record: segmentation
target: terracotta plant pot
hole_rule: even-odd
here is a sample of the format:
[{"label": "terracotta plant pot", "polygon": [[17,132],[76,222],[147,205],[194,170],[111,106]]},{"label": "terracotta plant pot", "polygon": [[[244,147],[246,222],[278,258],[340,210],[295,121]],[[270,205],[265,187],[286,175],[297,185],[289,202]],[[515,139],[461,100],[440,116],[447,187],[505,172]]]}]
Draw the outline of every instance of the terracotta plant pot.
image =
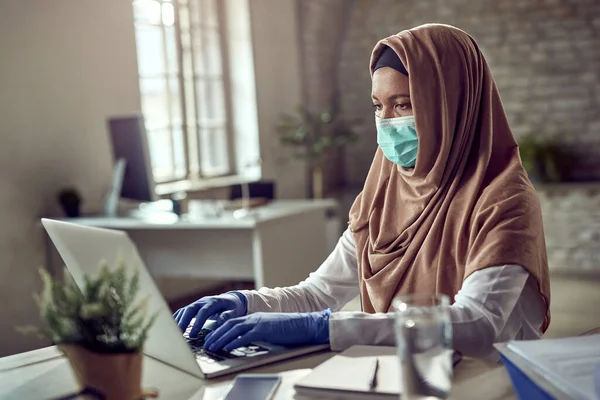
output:
[{"label": "terracotta plant pot", "polygon": [[107,354],[94,353],[80,346],[72,345],[58,345],[59,349],[65,354],[69,361],[77,381],[81,388],[93,388],[103,393],[106,400],[137,400],[144,396],[141,387],[141,377],[143,353]]}]

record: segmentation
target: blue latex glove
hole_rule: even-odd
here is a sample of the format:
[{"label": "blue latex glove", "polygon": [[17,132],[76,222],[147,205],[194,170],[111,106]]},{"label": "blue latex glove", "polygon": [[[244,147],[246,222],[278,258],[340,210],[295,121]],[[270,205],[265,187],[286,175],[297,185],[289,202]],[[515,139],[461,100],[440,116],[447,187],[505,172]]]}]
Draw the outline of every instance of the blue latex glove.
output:
[{"label": "blue latex glove", "polygon": [[176,311],[173,315],[180,329],[185,332],[194,317],[195,321],[189,334],[189,337],[193,338],[197,337],[205,322],[211,317],[216,316],[217,326],[221,325],[230,319],[246,315],[247,311],[247,298],[242,293],[236,292],[231,292],[220,295],[204,297],[189,305]]},{"label": "blue latex glove", "polygon": [[204,348],[214,352],[220,350],[231,351],[236,348],[248,345],[252,342],[261,341],[279,345],[323,344],[329,342],[329,317],[332,311],[328,309],[320,312],[304,313],[255,313],[247,316],[231,319],[206,336]]}]

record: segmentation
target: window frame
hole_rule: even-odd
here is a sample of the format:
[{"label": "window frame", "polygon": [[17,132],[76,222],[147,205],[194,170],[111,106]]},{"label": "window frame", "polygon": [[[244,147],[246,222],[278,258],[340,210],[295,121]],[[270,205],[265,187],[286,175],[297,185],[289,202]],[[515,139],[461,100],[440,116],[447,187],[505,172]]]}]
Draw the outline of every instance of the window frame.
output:
[{"label": "window frame", "polygon": [[[192,16],[193,8],[192,3],[196,3],[197,13],[207,6],[206,0],[154,0],[160,5],[160,19],[155,23],[139,20],[134,9],[134,27],[137,35],[138,26],[160,27],[162,43],[162,59],[164,72],[153,76],[142,74],[138,65],[138,78],[141,82],[145,79],[163,79],[166,90],[168,122],[167,126],[150,129],[146,128],[148,137],[157,131],[168,130],[171,156],[170,174],[156,174],[156,168],[152,166],[152,176],[158,185],[184,181],[201,182],[236,175],[236,151],[234,131],[229,61],[225,3],[219,0],[209,0],[214,7],[216,27],[204,23],[204,28],[215,29],[218,36],[218,45],[221,69],[219,74],[199,74],[195,64],[197,58],[201,57],[206,66],[206,52],[200,50],[199,55],[195,53],[193,28],[203,29],[202,17],[196,17],[198,23],[194,25]],[[207,120],[202,120],[199,93],[199,80],[216,83],[222,87],[223,97],[223,124],[212,129],[223,130],[223,137],[216,139],[225,141],[223,148],[218,149],[226,159],[221,168],[215,168],[212,172],[203,166],[202,148],[209,144],[205,137],[211,131],[206,127]],[[173,24],[175,39],[176,71],[171,71],[169,62],[167,26],[163,16],[164,9],[163,4],[172,4],[174,17]],[[175,135],[176,129],[181,129],[183,142],[183,170],[178,170],[176,161],[178,157],[176,153]],[[172,78],[177,81],[177,87],[181,125],[175,124],[173,113],[174,94],[170,86]],[[188,35],[191,69],[185,69],[183,35]],[[182,28],[182,7],[187,7],[187,33]],[[191,113],[189,101],[191,95],[193,110],[193,121],[190,117]],[[186,80],[191,77],[191,94]],[[140,95],[143,103],[144,95],[140,89]],[[137,1],[133,0],[132,5]]]}]

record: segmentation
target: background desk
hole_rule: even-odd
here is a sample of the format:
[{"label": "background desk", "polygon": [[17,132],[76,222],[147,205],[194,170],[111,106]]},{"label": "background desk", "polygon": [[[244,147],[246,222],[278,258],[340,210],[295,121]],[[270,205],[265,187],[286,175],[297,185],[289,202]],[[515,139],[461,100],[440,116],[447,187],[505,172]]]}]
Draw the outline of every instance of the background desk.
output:
[{"label": "background desk", "polygon": [[[0,400],[46,400],[65,395],[76,390],[76,385],[67,361],[55,347],[49,347],[0,359]],[[157,387],[160,391],[160,399],[178,400],[182,399],[205,400],[216,400],[222,397],[231,383],[233,376],[207,381],[202,381],[147,357],[144,361],[143,387]],[[497,364],[491,364],[483,361],[466,358],[455,368],[454,385],[450,399],[471,400],[517,400],[503,366]],[[306,368],[313,368],[333,355],[333,352],[324,352],[258,368],[244,372],[261,373],[282,373],[283,381],[275,396],[275,400],[291,400],[294,394],[293,384],[310,371]]]},{"label": "background desk", "polygon": [[[172,213],[157,212],[134,218],[84,218],[64,219],[66,221],[88,226],[125,230],[135,243],[152,276],[205,278],[254,281],[256,287],[266,286],[271,287],[294,285],[303,280],[323,262],[330,252],[331,242],[327,234],[328,227],[327,212],[337,205],[334,200],[280,200],[255,209],[256,216],[236,220],[230,212],[226,212],[220,217],[203,217],[192,211],[188,219],[179,219]],[[50,242],[48,252],[50,270],[55,274],[62,263]],[[340,223],[333,221],[334,227]]]}]

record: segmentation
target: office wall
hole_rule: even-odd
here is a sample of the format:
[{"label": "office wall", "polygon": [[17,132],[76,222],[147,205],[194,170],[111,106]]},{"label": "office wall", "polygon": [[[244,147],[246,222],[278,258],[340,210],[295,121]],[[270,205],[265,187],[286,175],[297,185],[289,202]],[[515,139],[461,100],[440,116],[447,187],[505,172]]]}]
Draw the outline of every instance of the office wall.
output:
[{"label": "office wall", "polygon": [[280,146],[275,128],[282,113],[293,113],[302,100],[296,0],[248,0],[253,41],[254,63],[260,139],[260,148],[263,166],[263,178],[276,180],[277,194],[279,198],[301,198],[305,196],[306,166],[303,161],[292,159],[290,150]]},{"label": "office wall", "polygon": [[35,323],[38,314],[30,293],[39,289],[38,267],[44,264],[44,246],[42,229],[38,224],[38,217],[53,209],[57,189],[72,184],[82,191],[86,209],[97,209],[110,178],[111,164],[105,122],[106,116],[140,112],[140,105],[131,3],[123,0],[92,1],[72,0],[19,0],[0,2],[0,138],[0,356],[30,349],[41,344],[32,337],[25,337],[15,332],[14,326]]}]

